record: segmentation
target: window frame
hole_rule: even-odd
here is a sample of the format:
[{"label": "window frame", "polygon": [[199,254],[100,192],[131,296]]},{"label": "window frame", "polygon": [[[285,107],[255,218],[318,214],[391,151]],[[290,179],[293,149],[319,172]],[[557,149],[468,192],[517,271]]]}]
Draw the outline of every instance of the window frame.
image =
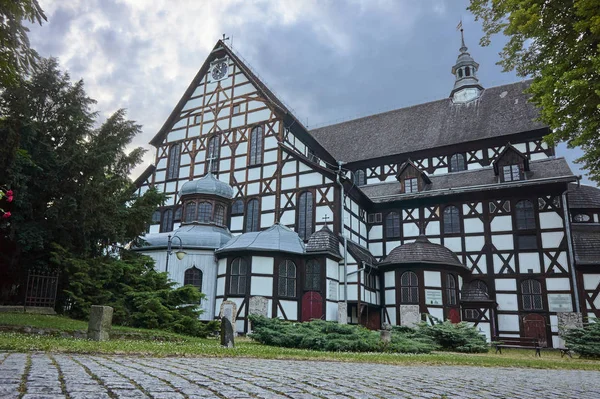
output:
[{"label": "window frame", "polygon": [[[409,270],[404,272],[400,276],[400,304],[420,304],[419,281],[419,276],[413,271]],[[404,277],[405,275],[408,276],[408,284],[405,284]],[[405,300],[405,291],[407,294],[407,300]]]},{"label": "window frame", "polygon": [[[312,191],[303,191],[298,195],[296,219],[297,234],[306,242],[314,232],[315,226],[315,206],[314,195]],[[303,217],[304,219],[304,223],[300,222]],[[300,205],[304,200],[304,206]]]},{"label": "window frame", "polygon": [[[516,202],[514,207],[515,223],[516,230],[520,231],[527,230],[535,230],[537,227],[535,208],[533,202],[527,199],[523,199]],[[529,206],[525,207],[524,204],[529,204]]]},{"label": "window frame", "polygon": [[[181,143],[177,142],[169,146],[169,149],[167,157],[167,165],[165,173],[165,181],[175,180],[179,178],[179,173],[181,157]],[[172,156],[173,150],[175,147],[177,150],[175,156]]]},{"label": "window frame", "polygon": [[[185,270],[184,275],[184,280],[183,285],[191,285],[195,287],[202,293],[203,274],[202,270],[198,268],[195,265]],[[197,281],[198,277],[196,276],[188,277],[188,272],[198,272],[199,274],[199,285],[192,283],[188,282],[188,278],[193,279],[191,280]]]},{"label": "window frame", "polygon": [[354,173],[354,177],[353,184],[357,186],[361,186],[366,185],[366,174],[365,170],[361,169],[357,169]]},{"label": "window frame", "polygon": [[[213,221],[214,204],[209,201],[202,201],[198,203],[197,207],[196,220],[198,223],[209,224]],[[203,205],[207,206],[205,210],[202,209]],[[207,216],[206,220],[202,216]]]},{"label": "window frame", "polygon": [[458,291],[457,287],[458,285],[456,277],[450,273],[446,273],[446,299],[447,301],[446,306],[458,306]]},{"label": "window frame", "polygon": [[[519,181],[523,180],[523,174],[521,168],[521,164],[516,163],[518,164],[513,164],[503,165],[502,168],[502,181],[505,182],[510,182]],[[515,171],[516,171],[518,175],[515,179]],[[507,168],[509,168],[509,173],[507,174]],[[507,179],[507,175],[511,177],[509,178],[511,179]]]},{"label": "window frame", "polygon": [[[417,193],[420,191],[419,188],[419,178],[417,177],[408,177],[404,179],[403,183],[404,193]],[[410,190],[406,189],[410,186]]]},{"label": "window frame", "polygon": [[[401,220],[400,213],[396,211],[391,211],[386,214],[384,226],[385,228],[385,238],[401,238]],[[397,221],[397,226],[395,225]],[[396,230],[397,227],[397,232]],[[391,230],[391,235],[390,233]]]},{"label": "window frame", "polygon": [[[284,297],[293,298],[297,297],[297,265],[293,260],[289,259],[284,259],[278,264],[277,293],[278,297]],[[285,288],[282,293],[282,281]],[[282,273],[282,265],[285,270],[285,273]],[[290,283],[293,287],[290,291]],[[293,270],[293,273],[290,273],[290,270]]]},{"label": "window frame", "polygon": [[443,229],[444,235],[461,234],[463,229],[462,228],[462,222],[460,208],[454,205],[448,205],[444,207],[443,216]]},{"label": "window frame", "polygon": [[[252,127],[249,137],[248,142],[248,166],[258,166],[263,164],[264,142],[264,129],[263,125],[257,125]],[[255,130],[261,132],[256,134],[256,138],[254,135]],[[256,152],[253,157],[253,150],[257,151]]]},{"label": "window frame", "polygon": [[305,292],[308,291],[312,291],[321,292],[321,265],[317,260],[313,259],[308,259],[305,264],[304,277],[304,282],[303,286]]},{"label": "window frame", "polygon": [[214,135],[208,139],[207,143],[206,152],[205,173],[209,173],[209,158],[215,158],[212,163],[210,173],[219,173],[220,145],[220,135]]},{"label": "window frame", "polygon": [[168,208],[162,212],[162,216],[160,226],[160,232],[169,232],[173,231],[174,223],[174,213],[172,208]]},{"label": "window frame", "polygon": [[[245,296],[248,291],[248,287],[249,262],[245,258],[241,257],[237,257],[232,260],[229,266],[228,280],[228,295],[233,296]],[[244,268],[244,273],[242,273],[241,266],[245,267]],[[234,273],[235,269],[233,268],[237,268],[237,273]],[[234,291],[234,284],[236,289]]]},{"label": "window frame", "polygon": [[[523,311],[533,312],[538,311],[545,311],[543,296],[544,298],[544,293],[542,283],[538,279],[526,279],[520,282],[521,304]],[[539,288],[539,292],[534,292],[535,288]],[[536,297],[539,302],[536,305]]]},{"label": "window frame", "polygon": [[[451,156],[450,155],[449,164],[449,172],[454,173],[452,172],[457,172],[464,171],[468,169],[467,166],[466,158],[464,154],[465,153],[456,153]],[[458,157],[460,157],[460,162],[458,161]],[[456,163],[456,169],[454,166]]]},{"label": "window frame", "polygon": [[[183,213],[182,215],[183,219],[181,220],[185,220],[185,223],[190,223],[194,222],[198,220],[197,210],[198,202],[194,200],[190,200],[185,202],[184,208],[185,208]],[[193,214],[190,214],[191,211],[193,211]]]},{"label": "window frame", "polygon": [[[246,206],[244,217],[245,218],[244,223],[244,231],[247,232],[260,231],[260,202],[258,198],[252,198],[247,201]],[[252,214],[249,208],[250,208],[251,204],[253,205],[252,209]],[[249,229],[249,221],[251,225]]]},{"label": "window frame", "polygon": [[[234,201],[233,202],[231,206],[231,216],[243,216],[245,213],[245,203],[243,199],[239,198]],[[237,210],[237,212],[234,207],[237,205],[235,204],[241,204],[241,210]]]}]

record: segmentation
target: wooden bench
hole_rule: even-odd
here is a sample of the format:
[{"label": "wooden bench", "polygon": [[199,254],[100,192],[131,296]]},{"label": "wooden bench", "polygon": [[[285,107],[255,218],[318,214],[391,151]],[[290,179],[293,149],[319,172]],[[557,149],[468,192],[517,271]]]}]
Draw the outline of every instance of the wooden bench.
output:
[{"label": "wooden bench", "polygon": [[493,344],[496,350],[495,354],[502,353],[502,348],[532,349],[535,349],[535,355],[541,357],[541,347],[537,338],[506,338],[494,337],[493,341],[496,342]]}]

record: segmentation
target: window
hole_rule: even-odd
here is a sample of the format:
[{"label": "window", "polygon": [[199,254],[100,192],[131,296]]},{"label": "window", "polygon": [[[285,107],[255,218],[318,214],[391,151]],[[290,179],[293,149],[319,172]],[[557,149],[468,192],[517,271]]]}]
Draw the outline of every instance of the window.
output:
[{"label": "window", "polygon": [[212,218],[212,212],[213,208],[211,203],[207,202],[201,202],[198,206],[198,221],[201,223],[210,223]]},{"label": "window", "polygon": [[313,194],[310,192],[304,192],[299,196],[298,203],[298,218],[297,233],[303,240],[307,240],[313,232]]},{"label": "window", "polygon": [[202,281],[203,275],[201,270],[200,270],[194,266],[194,267],[187,269],[184,274],[184,285],[191,285],[195,287],[200,291],[202,290]]},{"label": "window", "polygon": [[457,305],[457,296],[456,283],[456,279],[453,275],[449,274],[447,274],[446,288],[447,300],[448,301],[447,305],[452,306]]},{"label": "window", "polygon": [[469,67],[466,67],[465,70],[465,76],[468,76],[466,77],[470,76],[470,72],[471,72]]},{"label": "window", "polygon": [[[219,159],[220,145],[220,140],[219,136],[214,136],[209,139],[208,143],[207,152],[207,172],[208,170],[208,165],[211,165],[210,173],[211,172],[215,173],[218,172],[219,166],[218,157]],[[211,161],[212,158],[212,163]]]},{"label": "window", "polygon": [[257,165],[262,163],[263,143],[263,130],[262,126],[257,126],[252,129],[250,136],[250,151],[249,165]]},{"label": "window", "polygon": [[516,181],[521,180],[521,174],[519,165],[508,165],[503,167],[503,181],[507,182],[512,181]]},{"label": "window", "polygon": [[240,199],[237,199],[232,205],[231,214],[234,215],[243,215],[244,213],[244,201]]},{"label": "window", "polygon": [[532,202],[527,200],[518,201],[515,207],[516,225],[518,230],[522,230],[535,229],[536,227],[534,210]]},{"label": "window", "polygon": [[167,168],[166,177],[168,180],[177,178],[179,174],[180,152],[181,147],[179,143],[178,144],[174,144],[169,148],[168,164]]},{"label": "window", "polygon": [[176,209],[174,216],[174,221],[177,222],[181,222],[182,216],[182,207],[180,206],[179,205]]},{"label": "window", "polygon": [[257,199],[252,199],[247,203],[246,218],[246,232],[259,231],[259,203]]},{"label": "window", "polygon": [[307,158],[311,161],[317,163],[319,162],[319,158],[317,157],[312,149],[307,147],[307,152],[306,150],[307,156]]},{"label": "window", "polygon": [[405,193],[409,193],[418,192],[418,179],[416,178],[406,178],[404,182],[404,189]]},{"label": "window", "polygon": [[172,209],[168,209],[163,213],[161,226],[160,229],[161,232],[168,232],[173,230],[173,213]]},{"label": "window", "polygon": [[354,184],[358,186],[361,186],[366,184],[365,170],[356,170],[354,174]]},{"label": "window", "polygon": [[418,278],[416,274],[411,271],[406,271],[401,276],[401,303],[406,304],[419,304],[418,283]]},{"label": "window", "polygon": [[459,209],[455,206],[447,206],[444,210],[443,219],[444,233],[446,234],[461,233],[461,225],[460,220]]},{"label": "window", "polygon": [[380,213],[377,213],[373,214],[369,214],[368,217],[368,223],[381,223],[382,221],[382,214]]},{"label": "window", "polygon": [[236,104],[234,105],[233,106],[232,113],[235,114],[239,113],[240,111],[240,104]]},{"label": "window", "polygon": [[586,214],[576,214],[573,219],[574,219],[575,222],[587,222],[591,220],[590,216]]},{"label": "window", "polygon": [[523,310],[529,311],[534,310],[543,310],[542,291],[541,284],[538,280],[526,280],[521,283],[521,290],[522,298]]},{"label": "window", "polygon": [[214,222],[218,225],[224,225],[225,219],[224,221],[225,215],[224,205],[216,204],[215,209]]},{"label": "window", "polygon": [[450,172],[454,172],[463,171],[467,169],[466,166],[464,155],[460,153],[459,153],[452,155],[450,159]]},{"label": "window", "polygon": [[521,250],[526,250],[537,249],[537,238],[535,234],[531,234],[529,235],[521,235],[517,236],[517,248]]},{"label": "window", "polygon": [[385,228],[386,226],[386,237],[391,238],[400,237],[400,215],[396,212],[390,212],[386,217]]},{"label": "window", "polygon": [[376,275],[370,272],[366,274],[365,275],[364,280],[365,278],[365,286],[367,289],[376,290]]},{"label": "window", "polygon": [[464,309],[464,320],[471,321],[478,321],[480,317],[480,313],[478,309]]},{"label": "window", "polygon": [[246,292],[246,286],[247,274],[248,270],[247,263],[243,258],[237,258],[232,261],[231,266],[230,280],[229,287],[229,295],[244,295]]},{"label": "window", "polygon": [[459,68],[458,71],[458,77],[461,78],[463,77],[463,73],[461,68]]},{"label": "window", "polygon": [[160,223],[161,221],[161,212],[158,210],[154,212],[152,216],[152,222],[153,224]]},{"label": "window", "polygon": [[281,262],[279,266],[278,289],[278,296],[296,297],[296,266],[292,260],[286,260]]},{"label": "window", "polygon": [[196,202],[192,201],[190,201],[186,203],[185,208],[185,222],[190,223],[197,220],[196,217],[196,213],[197,211],[196,206]]},{"label": "window", "polygon": [[320,266],[318,262],[314,260],[310,260],[306,263],[305,272],[305,291],[320,291],[321,284],[320,273]]}]

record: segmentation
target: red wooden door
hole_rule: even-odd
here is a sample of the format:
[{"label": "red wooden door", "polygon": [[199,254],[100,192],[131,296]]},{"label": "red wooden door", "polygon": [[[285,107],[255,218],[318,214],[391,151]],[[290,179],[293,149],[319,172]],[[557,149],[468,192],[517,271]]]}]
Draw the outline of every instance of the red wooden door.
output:
[{"label": "red wooden door", "polygon": [[545,318],[541,315],[537,314],[528,314],[523,317],[523,337],[530,338],[538,338],[540,347],[547,347],[546,326],[546,322]]},{"label": "red wooden door", "polygon": [[308,321],[312,319],[320,319],[324,317],[323,310],[323,302],[322,297],[320,293],[315,291],[309,291],[304,294],[302,298],[302,310],[301,321]]},{"label": "red wooden door", "polygon": [[460,314],[459,309],[455,308],[450,308],[448,314],[448,319],[453,323],[458,323],[461,321],[460,318]]}]

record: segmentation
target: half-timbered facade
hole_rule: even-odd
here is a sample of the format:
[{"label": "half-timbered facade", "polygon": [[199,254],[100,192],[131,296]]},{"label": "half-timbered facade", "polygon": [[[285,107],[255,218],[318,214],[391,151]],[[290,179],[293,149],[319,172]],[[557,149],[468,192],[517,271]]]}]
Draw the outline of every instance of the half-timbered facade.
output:
[{"label": "half-timbered facade", "polygon": [[153,186],[170,197],[156,212],[140,251],[155,257],[158,270],[167,270],[167,240],[188,252],[182,260],[171,259],[168,271],[175,282],[194,284],[206,294],[204,319],[217,318],[224,300],[235,304],[238,331],[247,332],[252,297],[266,300],[266,316],[302,321],[317,318],[363,324],[376,329],[383,323],[410,326],[426,317],[472,322],[491,339],[498,337],[536,337],[549,346],[558,346],[558,313],[583,312],[587,318],[600,315],[600,190],[580,185],[564,159],[555,157],[555,150],[542,140],[550,130],[537,120],[538,111],[524,94],[528,81],[485,89],[476,76],[479,68],[463,43],[452,71],[455,83],[448,98],[333,125],[309,131],[226,44],[219,41],[159,132],[150,142],[156,147],[156,161],[137,179],[140,194]]}]

